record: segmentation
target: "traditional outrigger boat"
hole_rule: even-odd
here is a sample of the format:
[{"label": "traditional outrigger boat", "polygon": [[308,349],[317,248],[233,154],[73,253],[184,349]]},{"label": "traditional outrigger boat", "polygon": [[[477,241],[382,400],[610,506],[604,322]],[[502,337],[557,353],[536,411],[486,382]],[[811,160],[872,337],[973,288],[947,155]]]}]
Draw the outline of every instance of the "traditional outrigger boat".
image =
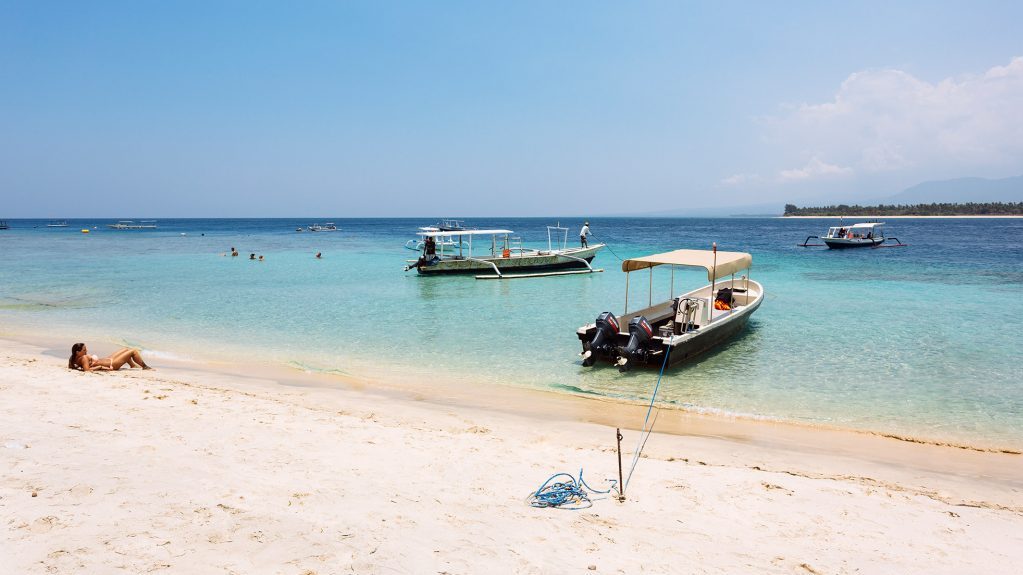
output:
[{"label": "traditional outrigger boat", "polygon": [[[567,248],[567,228],[548,226],[548,250],[539,250],[522,247],[520,238],[512,237],[513,231],[505,229],[477,230],[422,231],[417,234],[423,238],[422,253],[418,260],[407,260],[406,271],[414,269],[421,275],[494,273],[477,275],[476,279],[505,279],[588,273],[603,271],[592,267],[591,263],[596,254],[606,244],[596,244],[587,247]],[[555,247],[554,233],[563,231],[564,235]]]},{"label": "traditional outrigger boat", "polygon": [[[608,360],[624,372],[637,365],[676,365],[689,360],[724,342],[742,330],[752,314],[762,303],[764,296],[762,285],[748,278],[752,260],[751,254],[739,252],[718,252],[715,244],[714,250],[694,250],[682,249],[623,261],[622,269],[626,274],[626,312],[620,318],[608,311],[598,315],[595,322],[578,328],[577,335],[582,345],[582,364],[590,367],[599,359]],[[653,268],[661,265],[688,267],[705,268],[710,284],[674,298],[674,272],[669,300],[629,313],[628,309],[629,273],[650,268],[651,277],[649,302],[652,302]],[[735,274],[744,270],[746,274],[736,279]],[[627,326],[627,333],[621,330],[622,325]]]},{"label": "traditional outrigger boat", "polygon": [[897,243],[885,247],[893,247],[906,246],[898,238],[892,237],[886,238],[884,234],[884,222],[869,222],[867,223],[859,223],[848,226],[841,225],[830,227],[825,237],[815,236],[808,236],[800,247],[821,247],[821,244],[809,244],[810,239],[816,238],[822,240],[826,246],[832,249],[841,249],[859,247],[880,247],[887,241],[891,240]]}]

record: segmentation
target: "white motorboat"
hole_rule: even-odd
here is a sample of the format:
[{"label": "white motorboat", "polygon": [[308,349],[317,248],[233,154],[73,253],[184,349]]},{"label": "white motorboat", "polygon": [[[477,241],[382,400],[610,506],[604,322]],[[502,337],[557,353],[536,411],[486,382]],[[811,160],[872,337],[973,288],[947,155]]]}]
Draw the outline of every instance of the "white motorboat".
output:
[{"label": "white motorboat", "polygon": [[[479,274],[483,272],[494,272],[476,276],[477,279],[505,279],[586,273],[602,271],[591,266],[591,261],[606,244],[597,244],[587,247],[567,248],[567,228],[548,226],[548,250],[540,250],[522,247],[520,238],[513,237],[514,232],[508,229],[435,231],[422,231],[417,234],[423,238],[422,254],[418,260],[407,260],[406,271],[413,269],[423,275],[460,274]],[[556,246],[553,234],[565,231],[564,239],[559,239]],[[448,248],[447,242],[453,243],[458,247]]]},{"label": "white motorboat", "polygon": [[[758,309],[764,298],[763,286],[748,278],[752,260],[751,254],[739,252],[718,252],[715,245],[713,250],[681,250],[624,260],[621,267],[626,274],[626,312],[618,318],[611,311],[598,314],[595,322],[578,328],[576,333],[582,345],[582,364],[591,367],[598,360],[605,360],[625,371],[636,365],[673,366],[689,360],[725,342],[743,329],[752,313]],[[670,299],[653,304],[653,268],[661,265],[701,268],[707,271],[709,284],[675,297],[673,272]],[[651,276],[648,306],[630,313],[628,309],[629,273],[649,268]],[[746,274],[736,278],[735,274],[744,270]]]},{"label": "white motorboat", "polygon": [[311,232],[333,232],[340,231],[338,227],[332,222],[328,222],[324,224],[312,224],[307,227],[307,230]]},{"label": "white motorboat", "polygon": [[47,223],[46,227],[51,228],[60,228],[69,226],[67,220],[52,220]]}]

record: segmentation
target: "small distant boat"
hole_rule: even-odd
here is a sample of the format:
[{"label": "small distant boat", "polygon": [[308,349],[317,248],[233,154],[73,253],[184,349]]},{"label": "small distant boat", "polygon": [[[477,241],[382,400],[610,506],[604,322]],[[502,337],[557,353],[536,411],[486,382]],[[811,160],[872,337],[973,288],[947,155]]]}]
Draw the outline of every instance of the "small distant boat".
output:
[{"label": "small distant boat", "polygon": [[[417,228],[422,232],[438,232],[459,231],[471,229],[464,225],[464,221],[455,219],[444,219],[432,226],[428,226]],[[459,247],[466,248],[467,246],[459,243],[450,238],[435,238],[435,242],[439,245],[443,244],[446,248],[458,249]],[[422,251],[425,245],[424,238],[420,238],[407,241],[404,248],[415,251]]]},{"label": "small distant boat", "polygon": [[[460,248],[467,249],[469,244],[456,241],[451,238],[435,238],[435,242],[437,246],[443,246],[446,251],[454,252]],[[425,238],[419,238],[417,239],[411,239],[406,242],[405,248],[410,250],[422,252],[425,246]],[[441,230],[441,228],[436,226],[419,227],[420,232],[456,231],[458,230]]]},{"label": "small distant boat", "polygon": [[301,227],[299,227],[294,231],[298,232],[302,232],[305,230]]},{"label": "small distant boat", "polygon": [[4,230],[9,229],[9,226],[7,222],[3,220],[0,220],[0,230]]},{"label": "small distant boat", "polygon": [[[684,249],[625,260],[621,268],[626,274],[626,313],[619,317],[610,312],[598,314],[595,322],[578,328],[576,334],[582,345],[582,365],[591,366],[599,359],[607,360],[624,372],[637,365],[673,366],[689,360],[725,342],[744,328],[749,318],[760,306],[764,298],[763,286],[748,278],[753,256],[747,253],[717,251],[716,244],[713,250],[694,250]],[[628,273],[651,268],[660,265],[704,268],[710,284],[628,314]],[[746,274],[736,279],[735,274],[746,270]],[[651,280],[650,300],[653,294],[653,284]],[[674,287],[673,273],[671,295]]]},{"label": "small distant boat", "polygon": [[107,227],[111,229],[124,230],[156,229],[156,220],[143,220],[137,223],[130,220],[122,220],[114,224],[108,224]]},{"label": "small distant boat", "polygon": [[[421,275],[464,274],[494,271],[494,274],[475,275],[476,279],[506,279],[587,273],[603,271],[592,267],[591,262],[597,253],[605,244],[576,248],[567,248],[567,228],[548,226],[548,250],[539,250],[521,247],[521,238],[512,238],[513,231],[504,229],[482,230],[422,231],[418,233],[423,239],[422,254],[418,260],[407,260],[406,271],[414,269]],[[556,248],[553,235],[562,231],[564,235]],[[458,247],[448,248],[447,243],[453,243]]]},{"label": "small distant boat", "polygon": [[340,231],[335,224],[331,222],[328,222],[324,224],[312,224],[307,227],[308,231],[313,232],[329,232]]},{"label": "small distant boat", "polygon": [[[906,246],[898,238],[892,237],[886,238],[884,234],[884,222],[870,222],[868,223],[859,223],[848,226],[841,225],[830,227],[825,237],[815,236],[808,236],[803,244],[797,244],[801,247],[822,247],[822,244],[809,244],[810,239],[821,239],[827,247],[833,249],[841,249],[861,247],[893,247]],[[897,243],[890,246],[881,246],[887,241],[893,241]]]},{"label": "small distant boat", "polygon": [[69,225],[67,220],[51,220],[45,227],[51,228],[55,228],[68,227]]},{"label": "small distant boat", "polygon": [[464,224],[464,220],[450,219],[442,219],[435,227],[440,231],[456,231],[469,229]]}]

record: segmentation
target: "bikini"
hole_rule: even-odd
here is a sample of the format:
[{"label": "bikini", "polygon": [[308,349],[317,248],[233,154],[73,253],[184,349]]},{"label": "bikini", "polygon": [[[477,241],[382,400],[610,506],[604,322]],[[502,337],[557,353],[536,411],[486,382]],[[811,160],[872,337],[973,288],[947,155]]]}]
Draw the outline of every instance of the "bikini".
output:
[{"label": "bikini", "polygon": [[93,354],[89,356],[93,364],[99,367],[106,367],[112,370],[113,368],[113,360],[111,359],[105,361],[108,361],[108,365],[104,366],[100,365],[100,361],[97,355]]}]

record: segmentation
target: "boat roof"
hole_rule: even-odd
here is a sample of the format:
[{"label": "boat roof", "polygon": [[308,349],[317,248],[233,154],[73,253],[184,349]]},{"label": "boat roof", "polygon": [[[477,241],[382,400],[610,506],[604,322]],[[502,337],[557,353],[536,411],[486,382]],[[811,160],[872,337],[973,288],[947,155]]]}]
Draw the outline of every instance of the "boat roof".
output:
[{"label": "boat roof", "polygon": [[830,226],[836,228],[841,228],[843,227],[847,229],[860,228],[872,228],[885,225],[884,222],[872,222],[870,223],[859,223],[851,225],[842,225]]},{"label": "boat roof", "polygon": [[659,265],[675,265],[693,267],[701,267],[707,270],[708,282],[732,274],[740,270],[749,268],[752,263],[752,257],[749,253],[739,252],[716,251],[716,264],[715,263],[715,252],[710,250],[679,249],[669,252],[624,260],[622,264],[622,271],[627,272],[650,268]]},{"label": "boat roof", "polygon": [[496,235],[511,234],[515,232],[505,229],[479,230],[471,230],[432,231],[423,231],[418,233],[417,235],[428,237],[444,237],[482,235]]}]

